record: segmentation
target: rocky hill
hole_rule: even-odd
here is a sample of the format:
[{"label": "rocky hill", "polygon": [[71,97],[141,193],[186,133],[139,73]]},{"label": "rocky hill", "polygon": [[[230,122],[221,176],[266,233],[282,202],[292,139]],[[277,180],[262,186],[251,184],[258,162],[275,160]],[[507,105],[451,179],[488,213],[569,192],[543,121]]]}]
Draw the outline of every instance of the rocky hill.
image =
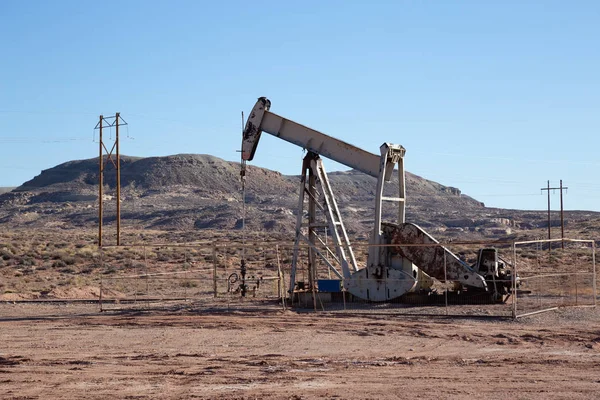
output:
[{"label": "rocky hill", "polygon": [[[246,208],[246,226],[253,231],[279,232],[288,235],[294,231],[299,185],[299,176],[284,176],[277,172],[248,165],[246,177],[245,204],[242,198],[239,163],[225,161],[210,155],[181,154],[173,156],[140,158],[123,156],[121,162],[122,225],[150,229],[181,230],[214,229],[233,231],[242,227],[243,208]],[[92,227],[97,225],[98,191],[98,159],[70,161],[49,169],[10,192],[0,194],[0,227]],[[546,212],[493,209],[485,207],[483,203],[462,194],[458,188],[448,187],[407,172],[407,220],[419,224],[433,233],[466,238],[507,236],[520,231],[541,229],[547,226]],[[350,235],[366,237],[373,223],[375,179],[357,171],[331,172],[329,177]],[[114,165],[106,162],[104,197],[104,224],[114,223],[116,214]],[[600,213],[584,212],[567,212],[568,225],[586,221],[600,221]],[[397,212],[390,204],[384,210],[384,217],[392,221]],[[393,183],[386,188],[391,196],[397,186]]]}]

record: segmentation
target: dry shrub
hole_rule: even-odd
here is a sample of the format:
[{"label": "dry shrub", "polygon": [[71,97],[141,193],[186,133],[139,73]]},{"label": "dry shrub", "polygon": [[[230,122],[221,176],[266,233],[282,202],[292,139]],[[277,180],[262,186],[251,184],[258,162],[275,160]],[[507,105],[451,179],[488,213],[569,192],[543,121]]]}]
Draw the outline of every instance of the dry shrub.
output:
[{"label": "dry shrub", "polygon": [[64,260],[58,259],[60,260],[55,260],[51,265],[52,268],[59,269],[63,269],[67,267],[67,265]]}]

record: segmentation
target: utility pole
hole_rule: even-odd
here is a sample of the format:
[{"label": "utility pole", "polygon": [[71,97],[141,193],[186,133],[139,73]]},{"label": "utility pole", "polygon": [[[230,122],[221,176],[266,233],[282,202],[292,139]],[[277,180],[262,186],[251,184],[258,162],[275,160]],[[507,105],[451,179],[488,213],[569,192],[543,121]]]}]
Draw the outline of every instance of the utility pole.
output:
[{"label": "utility pole", "polygon": [[[560,187],[550,187],[550,182],[548,179],[546,188],[541,188],[541,191],[547,191],[548,205],[548,240],[552,239],[551,238],[551,221],[550,214],[551,210],[550,205],[550,190],[560,190],[560,204],[561,210],[560,208],[561,230],[561,239],[564,239],[564,220],[563,197],[563,190],[569,189],[567,187],[563,187],[562,182],[562,178],[560,181]],[[562,247],[564,250],[564,240],[560,243],[562,243]],[[551,249],[551,242],[549,242],[549,252]]]},{"label": "utility pole", "polygon": [[[121,118],[120,113],[117,112],[114,116],[106,117],[99,115],[99,120],[94,129],[99,129],[99,195],[98,202],[99,200],[98,216],[99,220],[98,239],[98,246],[102,248],[103,230],[103,195],[104,173],[106,166],[109,162],[114,166],[116,173],[116,195],[117,245],[120,245],[120,193],[121,189],[120,174],[119,126],[127,125],[126,121]],[[103,138],[103,128],[111,128],[114,126],[116,131],[115,140],[110,150],[105,146]],[[113,159],[113,150],[115,154]],[[104,155],[106,152],[106,158]]]},{"label": "utility pole", "polygon": [[102,233],[103,211],[103,204],[102,200],[103,196],[103,185],[104,163],[102,162],[103,158],[103,134],[102,130],[103,126],[103,115],[99,115],[99,122],[97,126],[99,128],[99,197],[99,201],[98,216],[99,220],[98,243],[99,247],[102,247]]},{"label": "utility pole", "polygon": [[[561,242],[562,249],[564,249],[564,216],[563,197],[563,188],[562,179],[560,181],[560,203],[561,211],[560,209],[561,225],[561,239],[563,239]],[[564,189],[568,189],[569,188],[564,188]]]},{"label": "utility pole", "polygon": [[550,211],[551,213],[550,200],[550,183],[548,179],[547,183],[547,187],[548,207],[548,238],[550,241],[551,237],[551,216]]},{"label": "utility pole", "polygon": [[116,208],[117,222],[116,220],[117,228],[117,245],[120,245],[120,234],[121,200],[121,193],[120,170],[120,164],[119,141],[119,122],[120,114],[118,111],[115,115],[115,129],[116,161],[116,198]]}]

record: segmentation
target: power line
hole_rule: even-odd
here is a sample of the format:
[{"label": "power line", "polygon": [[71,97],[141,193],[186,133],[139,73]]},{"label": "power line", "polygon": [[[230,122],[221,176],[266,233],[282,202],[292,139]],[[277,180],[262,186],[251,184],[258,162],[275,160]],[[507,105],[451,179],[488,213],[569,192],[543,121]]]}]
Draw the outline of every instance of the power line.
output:
[{"label": "power line", "polygon": [[[560,181],[560,186],[558,187],[551,188],[549,179],[547,182],[547,188],[541,188],[541,191],[547,191],[548,195],[548,240],[552,239],[551,238],[551,229],[550,208],[550,190],[560,190],[560,208],[561,230],[561,239],[564,238],[564,218],[563,195],[563,190],[567,191],[568,187],[563,187],[562,178]],[[548,243],[549,251],[551,248],[551,243]],[[562,247],[564,250],[564,242],[562,242]]]},{"label": "power line", "polygon": [[0,169],[11,170],[39,170],[39,168],[30,167],[26,167],[10,165],[0,165]]},{"label": "power line", "polygon": [[52,138],[44,137],[46,138],[24,137],[3,137],[5,138],[0,137],[0,143],[3,144],[38,143],[62,143],[76,141],[84,141],[84,138],[72,137],[58,137]]},{"label": "power line", "polygon": [[95,113],[84,112],[64,111],[58,111],[54,110],[50,111],[33,111],[13,110],[9,110],[3,109],[5,110],[0,110],[0,113],[5,114],[19,114],[42,115],[67,115],[65,114],[74,115],[95,115]]},{"label": "power line", "polygon": [[[596,161],[582,161],[560,160],[552,159],[554,160],[536,159],[528,159],[524,160],[520,158],[503,157],[487,156],[481,156],[470,154],[442,153],[436,152],[421,153],[425,156],[437,155],[455,157],[459,158],[480,159],[490,160],[505,161],[516,161],[528,163],[539,164],[545,163],[546,164],[569,164],[573,165],[596,166],[600,166],[600,163]],[[413,152],[417,155],[419,153]]]},{"label": "power line", "polygon": [[469,194],[469,196],[474,197],[474,196],[479,197],[519,197],[536,196],[540,196],[540,194]]}]

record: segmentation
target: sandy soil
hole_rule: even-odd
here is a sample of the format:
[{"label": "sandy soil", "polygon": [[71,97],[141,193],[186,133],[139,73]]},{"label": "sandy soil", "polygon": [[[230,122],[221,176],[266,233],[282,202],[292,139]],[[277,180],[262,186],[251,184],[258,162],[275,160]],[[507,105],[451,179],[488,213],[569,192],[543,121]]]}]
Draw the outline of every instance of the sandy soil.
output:
[{"label": "sandy soil", "polygon": [[445,398],[590,399],[600,397],[600,312],[595,309],[566,309],[513,321],[413,317],[341,315],[287,312],[250,312],[210,313],[189,308],[167,312],[114,311],[99,313],[96,306],[55,304],[45,305],[1,303],[0,308],[0,399],[51,399],[108,398],[287,399],[334,398],[346,399]]}]

